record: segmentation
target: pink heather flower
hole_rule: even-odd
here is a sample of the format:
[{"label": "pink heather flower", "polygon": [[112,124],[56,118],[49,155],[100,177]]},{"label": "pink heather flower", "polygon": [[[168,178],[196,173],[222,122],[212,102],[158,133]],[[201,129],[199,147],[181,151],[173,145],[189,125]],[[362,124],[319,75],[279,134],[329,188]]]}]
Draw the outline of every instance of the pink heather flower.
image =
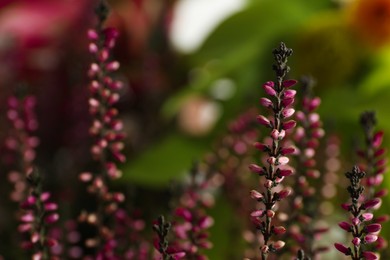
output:
[{"label": "pink heather flower", "polygon": [[263,87],[267,94],[271,96],[275,96],[277,93],[275,89],[274,88],[274,82],[270,81],[268,82],[266,82],[263,86]]},{"label": "pink heather flower", "polygon": [[278,161],[280,165],[284,165],[288,164],[289,160],[289,158],[284,156],[282,156],[278,158]]},{"label": "pink heather flower", "polygon": [[381,230],[381,225],[377,223],[372,223],[374,224],[370,224],[365,227],[365,232],[369,233],[373,233],[377,232]]},{"label": "pink heather flower", "polygon": [[382,143],[383,138],[384,134],[384,132],[382,131],[377,132],[374,136],[372,141],[372,145],[377,148],[380,147],[380,146]]},{"label": "pink heather flower", "polygon": [[365,202],[362,206],[363,208],[368,209],[372,208],[379,204],[380,203],[380,199],[376,198],[369,200]]},{"label": "pink heather flower", "polygon": [[263,210],[255,210],[257,211],[253,211],[250,215],[253,217],[262,217],[264,212]]},{"label": "pink heather flower", "polygon": [[361,242],[361,239],[357,237],[354,237],[352,241],[352,242],[355,246],[359,246]]},{"label": "pink heather flower", "polygon": [[285,246],[285,242],[280,240],[278,241],[277,241],[274,243],[272,245],[275,250],[278,250],[284,247]]},{"label": "pink heather flower", "polygon": [[264,169],[261,167],[255,164],[250,164],[249,167],[250,171],[251,171],[258,174],[264,174]]},{"label": "pink heather flower", "polygon": [[292,120],[288,121],[282,123],[282,128],[286,130],[288,130],[294,128],[296,125],[296,121]]},{"label": "pink heather flower", "polygon": [[262,143],[256,142],[254,145],[255,148],[261,151],[265,151],[269,149],[270,148],[266,145]]},{"label": "pink heather flower", "polygon": [[275,194],[278,194],[279,198],[279,199],[283,199],[289,196],[292,192],[291,188],[288,188],[284,189],[278,193]]},{"label": "pink heather flower", "polygon": [[350,255],[351,253],[350,254],[350,249],[345,246],[344,245],[339,243],[335,243],[334,245],[336,249],[345,255]]},{"label": "pink heather flower", "polygon": [[352,225],[348,223],[343,221],[344,222],[341,222],[338,224],[339,226],[340,227],[346,231],[349,232],[351,232],[352,228]]},{"label": "pink heather flower", "polygon": [[282,116],[285,118],[291,117],[295,112],[295,109],[291,108],[286,108],[288,109],[284,109],[282,112]]},{"label": "pink heather flower", "polygon": [[297,80],[293,80],[292,79],[288,80],[283,81],[283,83],[282,83],[285,88],[288,88],[295,85],[297,82]]},{"label": "pink heather flower", "polygon": [[263,198],[263,195],[257,191],[256,190],[252,190],[250,193],[251,197],[254,199],[258,200]]},{"label": "pink heather flower", "polygon": [[365,259],[368,260],[375,260],[380,258],[374,253],[370,251],[366,251],[362,253]]},{"label": "pink heather flower", "polygon": [[260,98],[260,103],[262,106],[272,108],[273,106],[273,104],[271,100],[267,98]]},{"label": "pink heather flower", "polygon": [[285,233],[286,232],[286,228],[282,226],[274,226],[273,231],[276,235],[280,235]]},{"label": "pink heather flower", "polygon": [[369,221],[373,219],[373,213],[367,212],[362,214],[363,221]]},{"label": "pink heather flower", "polygon": [[261,115],[260,114],[257,118],[257,120],[259,123],[268,127],[271,127],[271,123],[270,120],[268,120],[265,116]]},{"label": "pink heather flower", "polygon": [[287,177],[293,174],[293,171],[290,169],[279,169],[278,171],[278,175],[281,177]]},{"label": "pink heather flower", "polygon": [[277,140],[282,140],[285,136],[285,131],[283,130],[282,129],[279,133],[279,131],[275,129],[271,132],[271,136],[274,140],[279,139]]},{"label": "pink heather flower", "polygon": [[377,235],[369,234],[365,236],[364,239],[365,243],[372,243],[377,241],[378,237]]},{"label": "pink heather flower", "polygon": [[294,98],[297,92],[296,90],[288,89],[289,90],[285,90],[284,94],[284,98]]},{"label": "pink heather flower", "polygon": [[281,154],[284,155],[292,154],[297,150],[293,147],[285,147],[281,149]]},{"label": "pink heather flower", "polygon": [[214,224],[214,221],[212,217],[208,216],[203,216],[199,221],[198,226],[202,229],[206,229],[210,227]]}]

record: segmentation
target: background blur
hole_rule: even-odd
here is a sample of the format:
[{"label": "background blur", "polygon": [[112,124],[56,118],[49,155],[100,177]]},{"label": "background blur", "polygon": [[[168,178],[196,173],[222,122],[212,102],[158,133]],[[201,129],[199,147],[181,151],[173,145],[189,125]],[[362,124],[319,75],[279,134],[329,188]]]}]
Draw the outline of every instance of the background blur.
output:
[{"label": "background blur", "polygon": [[[145,212],[145,219],[150,220],[166,210],[170,196],[169,189],[171,181],[183,181],[194,160],[201,160],[226,133],[228,123],[245,111],[258,104],[258,100],[263,94],[262,83],[274,78],[272,68],[273,59],[271,51],[282,41],[295,52],[290,59],[291,77],[298,79],[303,75],[312,75],[317,81],[315,92],[322,100],[320,112],[328,136],[337,136],[341,143],[340,165],[336,170],[341,176],[356,161],[355,148],[363,145],[359,117],[364,110],[376,110],[380,129],[385,130],[385,146],[390,146],[390,105],[390,0],[278,0],[108,0],[112,9],[106,25],[117,27],[121,33],[113,56],[122,64],[117,77],[126,83],[119,106],[127,135],[126,144],[127,161],[123,166],[123,176],[115,186],[126,190],[132,206]],[[88,127],[90,123],[87,101],[88,89],[87,69],[91,60],[87,48],[86,30],[94,27],[93,0],[1,0],[0,5],[0,114],[5,114],[5,99],[17,90],[36,95],[39,129],[37,134],[41,141],[37,155],[36,163],[46,177],[46,184],[63,206],[61,217],[74,216],[84,206],[72,203],[82,189],[76,183],[78,174],[90,164]],[[232,250],[243,252],[242,246],[233,247],[225,235],[240,219],[235,218],[233,210],[223,192],[216,192],[216,206],[211,213],[216,221],[211,238],[215,246],[210,253],[210,259],[229,259]],[[2,169],[0,217],[0,236],[5,237],[11,230],[14,214],[10,205],[6,176]],[[328,223],[336,223],[345,217],[338,213],[340,198],[332,197]],[[0,116],[0,141],[7,135],[8,124],[4,116]],[[325,240],[332,244],[343,235],[337,226]],[[381,233],[390,240],[390,227],[386,227]],[[390,200],[385,198],[382,211],[389,210]],[[9,243],[1,243],[0,248],[4,253]],[[390,179],[385,175],[384,185],[390,187]],[[346,192],[337,187],[339,194],[344,198]]]}]

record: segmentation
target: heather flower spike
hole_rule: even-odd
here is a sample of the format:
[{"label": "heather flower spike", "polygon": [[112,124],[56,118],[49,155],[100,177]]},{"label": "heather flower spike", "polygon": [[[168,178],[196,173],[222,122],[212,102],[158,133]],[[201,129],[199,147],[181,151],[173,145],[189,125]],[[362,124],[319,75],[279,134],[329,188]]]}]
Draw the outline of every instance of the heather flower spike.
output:
[{"label": "heather flower spike", "polygon": [[285,228],[281,226],[274,227],[273,220],[275,216],[275,204],[289,195],[292,190],[286,189],[276,193],[274,189],[281,183],[285,176],[289,176],[292,172],[286,169],[289,159],[287,156],[293,152],[292,148],[284,145],[283,141],[287,135],[286,130],[292,129],[295,125],[295,121],[287,121],[295,112],[292,106],[295,93],[290,88],[297,82],[294,80],[284,80],[290,68],[287,65],[288,57],[292,55],[292,50],[286,47],[285,43],[281,43],[279,47],[273,51],[274,57],[276,62],[273,67],[276,74],[276,82],[268,82],[263,85],[264,90],[268,96],[267,99],[262,99],[261,103],[268,107],[272,107],[272,111],[269,116],[259,115],[257,119],[259,123],[271,129],[269,135],[272,140],[272,145],[263,150],[267,155],[268,166],[263,167],[251,164],[250,169],[260,175],[263,179],[264,187],[262,192],[256,191],[251,191],[251,197],[261,204],[261,209],[251,214],[252,221],[263,236],[264,243],[260,248],[262,259],[267,259],[268,255],[284,247],[285,243],[281,240],[275,241],[271,240],[274,235],[279,235],[285,232]]},{"label": "heather flower spike", "polygon": [[[316,167],[317,163],[315,159],[316,151],[320,147],[321,136],[317,135],[318,131],[323,131],[322,126],[322,121],[316,111],[320,103],[320,99],[313,95],[314,80],[310,77],[306,76],[301,79],[302,87],[300,105],[295,117],[298,125],[293,135],[294,143],[297,149],[296,156],[296,164],[295,168],[296,172],[301,173],[295,175],[295,192],[292,198],[292,203],[299,201],[305,207],[299,207],[296,214],[289,219],[289,223],[298,224],[299,228],[295,230],[289,235],[295,240],[297,244],[305,253],[307,257],[316,258],[318,253],[325,251],[323,250],[318,250],[319,246],[313,246],[318,243],[314,240],[320,237],[315,227],[315,222],[321,217],[318,208],[320,194],[316,193],[316,189],[314,185],[317,179],[321,177],[320,171]],[[324,226],[323,230],[328,230]]]},{"label": "heather flower spike", "polygon": [[371,259],[379,259],[375,253],[368,251],[364,245],[367,244],[374,243],[378,238],[378,233],[381,229],[381,225],[377,223],[366,222],[372,219],[371,213],[365,211],[370,207],[367,207],[367,202],[371,203],[372,200],[366,201],[363,198],[364,188],[361,184],[362,179],[366,176],[366,173],[361,171],[357,166],[354,166],[351,172],[348,172],[344,175],[350,180],[350,185],[347,189],[349,193],[352,203],[347,209],[350,213],[350,222],[340,222],[339,226],[347,232],[352,234],[352,248],[336,242],[334,245],[336,249],[345,255],[350,256],[352,260]]},{"label": "heather flower spike", "polygon": [[103,24],[109,12],[108,7],[105,2],[100,0],[95,10],[98,21],[96,28],[88,31],[87,35],[90,41],[89,47],[89,51],[93,58],[88,74],[91,81],[89,88],[90,93],[89,104],[89,109],[92,120],[91,126],[89,131],[93,139],[91,150],[92,157],[96,161],[98,172],[84,172],[80,174],[80,180],[88,184],[88,191],[96,196],[98,201],[97,212],[83,213],[85,215],[81,219],[96,227],[99,235],[86,241],[86,246],[97,250],[97,257],[108,257],[114,255],[115,247],[117,243],[111,233],[113,227],[109,219],[113,219],[115,212],[119,210],[119,204],[125,200],[124,194],[110,191],[109,186],[109,181],[121,178],[121,172],[118,168],[117,163],[123,163],[126,159],[122,151],[124,147],[123,140],[125,135],[122,131],[123,125],[122,121],[118,117],[118,110],[114,107],[120,97],[117,91],[123,86],[122,82],[116,80],[112,77],[112,73],[118,69],[120,65],[117,61],[111,59],[111,52],[114,47],[118,33],[114,28],[103,28]]},{"label": "heather flower spike", "polygon": [[[368,198],[364,205],[366,209],[371,211],[380,205],[380,198],[387,194],[387,188],[380,189],[384,174],[387,170],[385,161],[386,155],[386,150],[382,146],[383,132],[375,129],[377,122],[375,112],[367,111],[360,116],[360,124],[363,126],[365,147],[358,152],[363,161],[361,165],[368,176],[365,183],[369,193],[365,196]],[[376,244],[376,248],[379,250],[386,246],[382,242],[381,244],[382,238]],[[372,213],[370,217],[372,218]]]},{"label": "heather flower spike", "polygon": [[[46,192],[43,192],[42,183],[42,179],[39,172],[34,169],[27,175],[27,181],[31,190],[30,194],[24,202],[22,202],[21,207],[23,210],[22,216],[20,218],[21,223],[18,228],[28,239],[22,243],[23,249],[30,249],[33,255],[33,259],[49,259],[52,254],[50,248],[57,244],[56,240],[48,235],[48,227],[58,221],[59,215],[56,211],[58,207],[56,203],[50,201],[50,193]],[[40,256],[40,258],[35,258],[35,256]]]}]

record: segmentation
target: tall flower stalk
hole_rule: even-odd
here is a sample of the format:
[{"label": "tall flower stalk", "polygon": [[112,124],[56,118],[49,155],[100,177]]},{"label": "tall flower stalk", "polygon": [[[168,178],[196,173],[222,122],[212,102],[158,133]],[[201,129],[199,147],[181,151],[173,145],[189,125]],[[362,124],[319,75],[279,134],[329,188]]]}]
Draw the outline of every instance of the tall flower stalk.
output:
[{"label": "tall flower stalk", "polygon": [[[384,131],[378,131],[375,129],[377,122],[375,112],[368,111],[363,113],[360,118],[360,123],[364,131],[364,139],[365,147],[358,151],[358,155],[363,159],[359,166],[366,172],[367,176],[365,184],[368,189],[365,195],[369,198],[382,198],[388,194],[388,190],[385,188],[380,188],[387,170],[386,163],[386,150],[382,146]],[[375,247],[379,250],[385,248],[387,244],[385,239],[379,236]],[[379,217],[375,220],[379,222],[384,222],[388,221],[389,217],[387,214]]]},{"label": "tall flower stalk", "polygon": [[36,154],[35,148],[39,145],[39,140],[34,134],[38,127],[35,111],[36,101],[35,97],[31,95],[27,95],[23,99],[13,95],[8,98],[8,106],[7,117],[11,124],[11,130],[6,140],[6,147],[13,152],[11,161],[12,169],[9,173],[9,180],[14,183],[15,188],[11,194],[11,200],[15,201],[20,203],[19,222],[18,230],[22,235],[23,239],[21,245],[22,248],[27,250],[33,259],[40,259],[45,260],[53,256],[50,249],[57,244],[56,240],[48,235],[49,230],[49,226],[58,221],[59,215],[57,212],[58,205],[50,200],[51,193],[43,191],[43,182],[42,177],[36,168],[35,170],[34,161]]},{"label": "tall flower stalk", "polygon": [[352,234],[352,246],[348,247],[339,243],[334,244],[335,248],[346,256],[350,256],[352,260],[370,259],[369,260],[380,258],[375,253],[366,249],[365,245],[373,243],[377,240],[379,231],[381,230],[381,225],[378,223],[372,223],[373,215],[370,210],[379,204],[380,200],[376,198],[372,199],[364,200],[363,197],[364,188],[361,184],[361,180],[366,176],[365,172],[363,172],[356,166],[354,166],[351,172],[348,172],[344,175],[349,179],[350,183],[347,189],[351,199],[351,203],[346,203],[342,205],[343,209],[350,213],[350,221],[344,221],[339,223],[340,228]]},{"label": "tall flower stalk", "polygon": [[[288,196],[291,192],[290,188],[280,189],[283,179],[289,175],[293,174],[293,170],[287,166],[289,159],[287,155],[292,154],[295,150],[293,147],[285,146],[283,142],[288,131],[295,127],[296,122],[287,119],[293,115],[295,111],[292,107],[296,91],[289,88],[297,83],[295,80],[284,80],[290,68],[287,65],[288,57],[292,55],[292,50],[286,47],[285,43],[281,43],[278,49],[273,50],[273,54],[276,62],[273,67],[276,73],[276,82],[268,81],[263,86],[266,93],[270,98],[261,98],[260,103],[271,111],[271,119],[261,114],[257,118],[258,122],[270,129],[269,134],[272,140],[272,144],[255,143],[256,148],[266,153],[267,157],[266,162],[267,166],[262,167],[252,163],[249,168],[260,176],[264,178],[264,189],[260,192],[252,189],[250,196],[261,204],[261,208],[251,213],[251,217],[257,228],[262,234],[264,241],[260,249],[262,260],[267,259],[268,255],[282,248],[286,243],[280,240],[275,242],[271,240],[274,235],[279,235],[285,233],[286,229],[282,226],[275,226],[273,222],[275,215],[275,206],[277,202],[282,200]],[[279,191],[275,191],[277,187]]]},{"label": "tall flower stalk", "polygon": [[326,250],[326,247],[314,247],[315,238],[318,238],[320,234],[327,231],[327,227],[316,227],[316,222],[319,216],[319,199],[320,194],[316,192],[315,181],[321,177],[315,156],[316,152],[320,145],[320,141],[324,134],[321,121],[320,116],[316,111],[321,102],[320,98],[313,95],[313,79],[309,77],[303,77],[302,82],[302,96],[300,110],[296,112],[296,117],[298,125],[294,134],[294,140],[297,150],[297,163],[295,168],[300,174],[295,175],[295,192],[292,199],[293,211],[289,218],[289,224],[292,225],[288,233],[297,243],[297,246],[303,250],[308,258],[315,258],[317,254]]},{"label": "tall flower stalk", "polygon": [[93,121],[90,129],[90,133],[93,138],[93,144],[91,148],[91,153],[93,158],[96,162],[96,172],[84,172],[80,174],[80,179],[85,182],[89,183],[88,191],[96,196],[98,207],[96,212],[88,213],[82,213],[81,219],[96,226],[97,230],[96,237],[86,240],[86,246],[97,249],[99,259],[107,259],[104,257],[113,257],[116,243],[114,238],[114,234],[111,223],[113,219],[112,217],[118,209],[119,203],[125,200],[124,194],[110,191],[109,182],[120,177],[121,173],[117,166],[117,162],[124,162],[126,158],[122,152],[124,145],[122,141],[124,137],[122,130],[123,125],[122,121],[118,118],[118,110],[114,107],[120,97],[117,91],[122,88],[123,83],[112,78],[112,73],[116,71],[120,66],[118,61],[112,60],[111,56],[111,52],[114,47],[118,33],[114,28],[104,28],[103,24],[108,14],[108,8],[104,1],[99,1],[96,11],[98,22],[96,28],[88,30],[88,37],[90,41],[89,47],[89,51],[93,57],[88,74],[91,80],[90,87],[89,110]]}]

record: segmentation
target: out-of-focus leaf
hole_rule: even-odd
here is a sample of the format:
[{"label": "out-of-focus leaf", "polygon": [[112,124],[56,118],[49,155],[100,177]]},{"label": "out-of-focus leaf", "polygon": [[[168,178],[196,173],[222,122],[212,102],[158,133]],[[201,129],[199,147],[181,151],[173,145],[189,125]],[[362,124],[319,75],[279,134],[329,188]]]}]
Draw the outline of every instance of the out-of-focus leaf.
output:
[{"label": "out-of-focus leaf", "polygon": [[142,185],[149,186],[164,186],[172,180],[182,178],[184,175],[190,168],[193,161],[199,160],[208,145],[207,141],[190,138],[177,134],[171,134],[159,143],[149,149],[126,165],[123,170],[124,172],[123,180]]},{"label": "out-of-focus leaf", "polygon": [[[166,102],[163,108],[163,115],[168,118],[174,116],[178,111],[189,95],[196,93],[207,93],[213,82],[221,78],[228,77],[232,74],[238,75],[250,64],[255,64],[262,60],[271,60],[263,58],[267,55],[272,56],[269,50],[275,47],[273,44],[281,40],[285,41],[289,39],[293,31],[297,30],[300,26],[308,17],[314,7],[306,1],[300,1],[280,0],[278,5],[273,1],[261,1],[234,15],[222,23],[209,37],[198,51],[190,57],[190,62],[201,72],[194,76],[189,85]],[[245,89],[242,93],[247,93],[249,88],[254,86],[238,86]],[[267,75],[271,70],[271,64],[265,69]],[[235,98],[241,99],[242,95]]]},{"label": "out-of-focus leaf", "polygon": [[359,89],[365,95],[374,95],[384,91],[389,92],[390,90],[390,73],[389,75],[390,67],[390,48],[387,48],[378,53],[374,59],[374,68],[361,83]]}]

